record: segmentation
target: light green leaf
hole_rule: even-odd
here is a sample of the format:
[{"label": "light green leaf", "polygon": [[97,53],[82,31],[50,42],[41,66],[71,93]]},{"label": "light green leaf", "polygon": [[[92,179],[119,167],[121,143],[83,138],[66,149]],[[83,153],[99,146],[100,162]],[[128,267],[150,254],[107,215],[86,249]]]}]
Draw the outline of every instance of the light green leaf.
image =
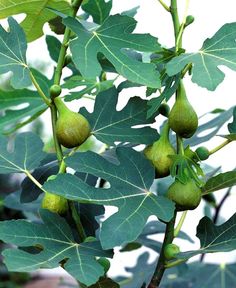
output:
[{"label": "light green leaf", "polygon": [[167,73],[171,76],[176,74],[180,72],[187,64],[191,63],[193,64],[192,73],[192,81],[200,86],[204,87],[211,91],[215,90],[218,85],[223,81],[225,75],[219,68],[220,65],[224,65],[233,70],[236,70],[236,23],[229,23],[221,27],[212,38],[206,39],[202,47],[198,52],[194,53],[189,53],[181,55],[172,59],[167,65]]},{"label": "light green leaf", "polygon": [[103,251],[98,241],[90,242],[78,243],[75,241],[71,230],[65,219],[54,213],[52,213],[46,210],[41,210],[41,216],[44,223],[40,224],[29,222],[25,220],[2,221],[0,224],[0,239],[6,242],[22,247],[27,247],[39,245],[44,249],[35,255],[19,249],[6,249],[3,253],[5,263],[9,271],[24,272],[31,272],[41,268],[53,268],[58,267],[61,261],[67,259],[64,265],[64,269],[73,276],[73,277],[86,285],[95,284],[104,273],[103,267],[95,260],[95,256],[110,257],[111,255],[110,251]]},{"label": "light green leaf", "polygon": [[86,87],[79,90],[81,91],[76,91],[70,92],[70,94],[65,97],[65,101],[72,101],[72,100],[81,98],[82,96],[89,95],[95,96],[100,92],[104,91],[112,87],[114,81],[112,80],[108,80],[100,82],[92,79],[85,79],[81,76],[75,75],[66,80],[65,84],[63,84],[63,88],[73,89],[74,88],[78,88],[82,86]]},{"label": "light green leaf", "polygon": [[112,0],[105,2],[105,0],[85,0],[82,5],[82,9],[90,15],[92,16],[94,22],[98,24],[102,24],[109,15],[112,7]]},{"label": "light green leaf", "polygon": [[131,98],[126,106],[121,111],[117,111],[116,107],[118,99],[118,93],[115,87],[114,87],[97,95],[94,110],[92,114],[83,109],[79,112],[82,114],[88,119],[91,127],[91,133],[99,140],[108,144],[112,144],[116,141],[127,142],[138,144],[148,144],[152,143],[160,137],[156,130],[150,127],[134,128],[134,126],[144,124],[150,124],[155,122],[155,115],[147,120],[146,117],[148,107],[147,104],[149,102],[138,97]]},{"label": "light green leaf", "polygon": [[221,173],[209,179],[208,180],[202,189],[202,192],[204,195],[219,190],[230,187],[236,185],[236,171],[228,171],[230,172]]},{"label": "light green leaf", "polygon": [[184,252],[178,254],[177,258],[184,259],[188,259],[196,255],[204,253],[227,252],[231,251],[236,249],[236,213],[230,219],[221,225],[217,226],[207,217],[203,217],[200,221],[197,228],[197,236],[200,240],[201,246],[199,250],[190,251]]},{"label": "light green leaf", "polygon": [[71,17],[67,17],[63,21],[71,30],[77,34],[78,38],[70,42],[70,48],[72,52],[72,57],[75,64],[81,73],[86,78],[95,78],[100,75],[102,69],[98,61],[98,53],[102,53],[114,66],[119,74],[131,81],[153,87],[160,87],[160,81],[159,74],[155,69],[155,64],[143,63],[129,56],[126,49],[143,52],[152,52],[161,50],[161,48],[157,41],[157,39],[148,34],[131,34],[135,28],[136,22],[134,19],[127,16],[116,15],[112,16],[109,16],[101,26],[97,30],[89,31],[84,28],[81,23]]},{"label": "light green leaf", "polygon": [[109,162],[99,155],[92,152],[79,153],[65,160],[68,166],[79,172],[85,172],[102,178],[109,182],[110,188],[96,188],[88,185],[73,175],[68,174],[64,175],[58,175],[56,179],[48,181],[44,184],[44,188],[49,191],[75,201],[98,204],[116,206],[120,210],[103,222],[100,235],[102,246],[106,249],[134,241],[142,231],[145,224],[149,216],[154,215],[163,220],[168,221],[173,217],[174,209],[174,203],[164,197],[154,195],[149,189],[153,182],[154,178],[154,168],[150,163],[141,153],[129,148],[117,148],[116,152],[118,160],[120,164],[118,165]]},{"label": "light green leaf", "polygon": [[15,1],[7,0],[1,0],[0,5],[0,19],[3,19],[9,16],[25,13],[26,17],[21,24],[21,25],[25,32],[28,42],[34,41],[43,35],[43,27],[45,23],[52,19],[56,17],[54,13],[47,8],[49,7],[68,15],[69,15],[71,9],[69,1],[65,0],[45,0],[41,1],[27,0],[13,0]]},{"label": "light green leaf", "polygon": [[[11,16],[8,20],[10,32],[6,32],[0,24],[0,74],[6,73],[12,71],[13,75],[11,79],[11,83],[14,88],[19,89],[29,86],[31,82],[29,71],[26,61],[26,55],[27,45],[24,32],[15,20]],[[0,9],[0,16],[1,14],[1,7]]]},{"label": "light green leaf", "polygon": [[3,136],[0,136],[0,173],[4,174],[13,173],[21,173],[27,171],[32,170],[38,167],[43,159],[47,154],[42,151],[43,147],[43,143],[39,137],[34,134],[30,132],[22,133],[17,136],[14,145],[14,152],[9,152],[7,148],[7,138]]}]

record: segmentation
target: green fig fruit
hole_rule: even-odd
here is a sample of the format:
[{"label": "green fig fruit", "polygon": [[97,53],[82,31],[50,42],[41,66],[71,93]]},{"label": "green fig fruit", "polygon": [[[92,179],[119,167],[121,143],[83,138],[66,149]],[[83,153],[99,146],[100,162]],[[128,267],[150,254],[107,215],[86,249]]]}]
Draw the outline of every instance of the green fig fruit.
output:
[{"label": "green fig fruit", "polygon": [[67,199],[64,198],[58,195],[53,194],[48,192],[45,192],[45,194],[42,200],[41,207],[55,213],[61,214],[65,214],[68,209],[68,206]]},{"label": "green fig fruit", "polygon": [[200,188],[196,185],[195,181],[191,179],[188,180],[186,184],[181,183],[180,181],[176,179],[170,186],[168,189],[167,193],[167,197],[171,200],[176,203],[176,207],[177,211],[194,210],[199,204],[201,200],[201,192]]},{"label": "green fig fruit", "polygon": [[170,168],[172,164],[172,159],[168,156],[174,155],[176,154],[173,146],[170,144],[169,139],[169,127],[168,123],[166,123],[159,139],[151,145],[145,148],[144,153],[145,156],[151,161],[155,168],[157,178],[161,178],[169,175],[170,173]]},{"label": "green fig fruit", "polygon": [[76,147],[82,144],[89,137],[91,129],[89,124],[86,118],[79,113],[74,112],[69,109],[63,102],[60,98],[55,98],[55,103],[59,113],[59,116],[56,123],[56,133],[59,143],[63,145],[64,147],[71,148]]},{"label": "green fig fruit", "polygon": [[169,116],[170,109],[168,104],[164,103],[163,103],[159,106],[158,111],[159,113],[164,116],[167,117]]},{"label": "green fig fruit", "polygon": [[57,85],[55,84],[51,86],[49,90],[50,91],[50,95],[53,99],[54,98],[60,95],[62,90],[60,85]]},{"label": "green fig fruit", "polygon": [[199,147],[198,147],[195,152],[200,160],[207,160],[209,158],[210,154],[209,150],[205,147],[203,146]]},{"label": "green fig fruit", "polygon": [[165,259],[170,260],[174,258],[176,258],[177,254],[180,253],[180,249],[179,246],[176,245],[176,244],[170,243],[172,244],[167,244],[164,249],[164,253]]},{"label": "green fig fruit", "polygon": [[178,135],[184,138],[189,138],[193,136],[198,127],[198,117],[195,111],[188,100],[185,91],[182,81],[177,92],[177,98],[175,103],[170,112],[169,117],[169,125],[172,130]]},{"label": "green fig fruit", "polygon": [[190,25],[194,22],[195,18],[194,20],[194,16],[190,15],[189,14],[186,18],[186,21],[184,26],[186,27]]}]

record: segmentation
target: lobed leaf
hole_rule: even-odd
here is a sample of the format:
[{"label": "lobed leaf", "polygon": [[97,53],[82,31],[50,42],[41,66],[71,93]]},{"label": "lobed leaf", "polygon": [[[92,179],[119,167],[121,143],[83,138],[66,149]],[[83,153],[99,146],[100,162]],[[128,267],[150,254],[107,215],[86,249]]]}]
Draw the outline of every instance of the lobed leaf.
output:
[{"label": "lobed leaf", "polygon": [[153,52],[162,49],[155,38],[148,34],[131,34],[136,26],[136,20],[127,16],[115,15],[113,16],[109,16],[101,26],[96,30],[89,31],[84,28],[81,23],[70,17],[68,17],[63,21],[79,38],[71,41],[70,46],[74,63],[85,78],[95,78],[99,76],[102,70],[98,60],[98,53],[102,53],[114,66],[119,74],[131,81],[146,85],[152,87],[160,87],[159,73],[155,69],[155,64],[143,63],[131,57],[126,53],[125,49],[144,52]]},{"label": "lobed leaf", "polygon": [[47,8],[49,7],[68,15],[70,13],[71,9],[69,1],[65,0],[48,0],[44,1],[24,0],[13,0],[15,1],[7,0],[1,0],[0,5],[0,19],[3,19],[9,16],[25,13],[26,17],[21,24],[21,25],[25,32],[27,38],[29,42],[33,41],[37,39],[43,35],[43,28],[44,24],[50,20],[56,17],[54,13]]},{"label": "lobed leaf", "polygon": [[219,68],[220,64],[226,66],[233,70],[236,70],[236,23],[228,23],[221,27],[212,38],[206,39],[202,47],[198,52],[194,53],[189,53],[183,54],[174,58],[168,63],[166,67],[168,75],[171,76],[176,74],[180,72],[187,64],[191,63],[193,64],[192,71],[192,81],[200,86],[207,88],[209,90],[214,91],[218,85],[222,82],[224,78],[224,74]]},{"label": "lobed leaf", "polygon": [[89,121],[91,128],[91,132],[98,140],[111,145],[116,141],[127,142],[138,144],[148,144],[152,143],[159,138],[159,135],[155,129],[148,127],[135,128],[136,125],[149,124],[153,123],[155,120],[155,116],[154,116],[147,120],[146,117],[148,107],[147,105],[148,101],[143,100],[138,97],[131,98],[127,105],[121,111],[117,111],[116,107],[118,99],[118,93],[115,87],[98,94],[96,98],[94,109],[92,114],[83,109],[79,112],[84,115]]},{"label": "lobed leaf", "polygon": [[100,237],[102,246],[106,249],[134,241],[142,231],[150,215],[154,215],[163,220],[168,221],[173,217],[174,209],[174,203],[164,197],[154,195],[149,189],[154,179],[154,169],[150,163],[141,153],[137,152],[130,148],[117,148],[116,152],[118,160],[120,164],[117,165],[107,161],[101,156],[92,152],[80,153],[71,157],[66,160],[67,165],[77,171],[82,172],[86,172],[101,178],[109,182],[110,188],[98,188],[92,187],[82,181],[73,175],[58,175],[56,179],[46,182],[43,186],[46,190],[71,200],[88,203],[116,206],[120,210],[102,223]]},{"label": "lobed leaf", "polygon": [[0,135],[0,173],[4,174],[13,173],[20,173],[35,169],[39,166],[41,161],[47,154],[42,151],[43,147],[43,143],[40,138],[36,135],[30,132],[25,132],[27,133],[22,133],[16,136],[16,139],[14,145],[14,152],[9,152],[7,148],[8,147],[7,142],[7,138]]},{"label": "lobed leaf", "polygon": [[82,5],[82,9],[90,15],[92,16],[94,22],[98,24],[102,24],[109,15],[112,7],[112,0],[105,2],[105,0],[85,0]]},{"label": "lobed leaf", "polygon": [[[26,62],[26,55],[27,45],[24,32],[17,22],[14,18],[10,17],[8,18],[9,28],[9,32],[5,31],[3,27],[0,24],[0,74],[6,73],[10,71],[14,74],[11,78],[11,83],[13,87],[17,89],[21,89],[30,85],[31,83],[29,69]],[[4,4],[0,4],[0,16],[1,14],[1,5]]]},{"label": "lobed leaf", "polygon": [[71,229],[64,219],[58,215],[45,210],[40,210],[41,217],[44,223],[42,224],[37,224],[23,220],[4,221],[0,222],[0,239],[8,243],[11,243],[20,247],[29,247],[39,245],[44,249],[36,254],[32,254],[23,250],[17,249],[6,249],[3,253],[5,263],[9,271],[24,272],[29,272],[34,271],[40,268],[54,268],[58,266],[61,261],[67,259],[63,267],[69,273],[75,278],[86,285],[91,285],[97,282],[98,280],[104,273],[103,267],[95,260],[95,256],[106,257],[110,257],[111,255],[110,251],[103,251],[98,241],[90,242],[78,243],[74,240]]}]

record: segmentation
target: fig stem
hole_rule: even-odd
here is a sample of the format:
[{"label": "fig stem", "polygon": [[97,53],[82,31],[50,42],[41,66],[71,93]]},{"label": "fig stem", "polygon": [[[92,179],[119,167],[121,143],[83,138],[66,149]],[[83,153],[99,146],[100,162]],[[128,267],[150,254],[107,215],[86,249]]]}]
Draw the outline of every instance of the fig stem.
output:
[{"label": "fig stem", "polygon": [[169,244],[171,244],[174,238],[174,228],[176,217],[176,212],[175,210],[173,218],[168,222],[166,226],[165,235],[163,243],[160,254],[156,268],[150,284],[149,284],[148,288],[155,287],[159,287],[159,285],[164,274],[165,270],[165,263],[166,261],[164,253],[165,247]]},{"label": "fig stem", "polygon": [[182,23],[180,26],[180,27],[177,38],[176,43],[176,52],[178,52],[179,48],[179,46],[180,42],[182,46],[182,38],[185,27],[186,20],[188,13],[189,4],[189,0],[186,0],[186,2],[184,16]]},{"label": "fig stem", "polygon": [[188,210],[187,210],[183,212],[179,221],[175,229],[174,230],[174,237],[177,237],[182,227],[186,217]]},{"label": "fig stem", "polygon": [[80,238],[82,242],[85,240],[86,236],[86,234],[84,230],[83,226],[81,222],[81,220],[76,209],[75,204],[73,201],[68,201],[69,206],[72,214],[72,216],[76,225],[77,230]]},{"label": "fig stem", "polygon": [[170,12],[170,7],[162,0],[158,0],[159,2],[167,12]]},{"label": "fig stem", "polygon": [[179,260],[168,262],[170,263],[166,263],[165,266],[166,269],[174,267],[187,261],[187,259],[177,259]]},{"label": "fig stem", "polygon": [[32,72],[30,70],[30,77],[32,81],[32,82],[34,85],[39,94],[42,98],[45,103],[49,106],[51,106],[51,102],[44,93],[41,88],[34,76]]},{"label": "fig stem", "polygon": [[228,139],[226,140],[222,143],[211,150],[209,152],[210,156],[211,155],[215,153],[230,143],[231,141],[232,140]]}]

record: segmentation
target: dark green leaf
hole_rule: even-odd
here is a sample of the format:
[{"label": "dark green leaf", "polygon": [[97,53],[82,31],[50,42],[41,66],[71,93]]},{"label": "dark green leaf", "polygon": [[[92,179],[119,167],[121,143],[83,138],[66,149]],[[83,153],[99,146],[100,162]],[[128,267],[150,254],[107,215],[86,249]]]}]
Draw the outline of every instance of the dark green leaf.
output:
[{"label": "dark green leaf", "polygon": [[[33,201],[37,199],[38,197],[43,191],[37,186],[27,177],[23,180],[23,181],[21,185],[22,190],[21,197],[21,202],[26,203],[32,202]],[[35,179],[41,184],[42,184],[47,180],[49,176],[58,174],[58,163],[56,162],[52,162],[38,168],[34,170],[32,174]]]},{"label": "dark green leaf", "polygon": [[110,183],[110,188],[96,188],[88,185],[73,175],[60,175],[54,180],[48,181],[43,185],[46,190],[59,195],[62,195],[68,199],[75,200],[81,202],[117,206],[120,210],[103,222],[100,235],[103,248],[108,248],[128,243],[137,239],[150,215],[155,215],[159,218],[165,221],[169,221],[173,215],[174,209],[174,203],[163,197],[152,194],[149,189],[154,179],[154,169],[141,153],[137,152],[130,148],[117,148],[116,153],[120,165],[116,165],[109,162],[99,155],[92,152],[80,153],[71,157],[66,160],[66,164],[77,171],[89,173],[106,180]]},{"label": "dark green leaf", "polygon": [[218,85],[223,81],[225,75],[219,68],[220,64],[226,66],[233,70],[236,70],[236,46],[235,42],[236,38],[236,23],[229,23],[221,27],[212,38],[206,39],[202,47],[198,52],[185,54],[176,57],[169,62],[166,67],[167,69],[167,73],[171,76],[176,74],[180,72],[187,64],[191,63],[193,64],[192,73],[192,81],[200,86],[207,88],[209,90],[215,90]]},{"label": "dark green leaf", "polygon": [[110,257],[112,253],[103,251],[98,241],[80,243],[76,243],[74,239],[70,228],[64,219],[58,215],[45,210],[41,210],[41,216],[44,224],[36,224],[25,220],[9,221],[4,221],[0,223],[0,239],[8,243],[11,243],[20,247],[28,247],[38,245],[42,246],[43,250],[37,254],[31,254],[25,251],[17,249],[6,249],[3,253],[4,261],[7,266],[9,271],[26,272],[34,271],[40,268],[56,268],[62,260],[67,259],[66,263],[64,265],[64,269],[73,276],[73,277],[86,285],[91,285],[97,282],[100,276],[104,275],[104,271],[102,266],[95,261],[95,256],[106,257]]},{"label": "dark green leaf", "polygon": [[133,128],[134,125],[149,124],[155,122],[155,116],[147,120],[146,118],[147,110],[147,101],[143,100],[138,97],[131,98],[127,105],[121,111],[117,111],[116,107],[118,99],[118,93],[114,87],[97,95],[94,110],[92,114],[88,113],[87,110],[83,109],[79,112],[87,118],[90,124],[92,131],[91,133],[99,140],[108,144],[112,144],[116,141],[127,142],[138,144],[148,144],[152,143],[159,138],[159,136],[156,130],[149,127]]},{"label": "dark green leaf", "polygon": [[84,11],[92,16],[94,22],[98,24],[102,24],[109,15],[112,7],[112,0],[105,2],[105,0],[85,0],[84,2],[83,0],[82,8]]},{"label": "dark green leaf", "polygon": [[71,50],[74,63],[85,78],[95,78],[99,76],[102,70],[97,58],[97,54],[100,52],[113,64],[119,74],[131,81],[146,85],[152,87],[160,87],[159,73],[155,69],[155,65],[153,64],[140,62],[129,56],[124,49],[129,49],[144,52],[150,52],[160,50],[160,46],[155,38],[147,34],[131,34],[136,26],[136,20],[127,16],[115,15],[107,18],[103,24],[95,31],[88,31],[76,20],[70,17],[64,19],[64,23],[78,35],[78,39],[73,40],[70,45]]},{"label": "dark green leaf", "polygon": [[236,249],[236,213],[230,219],[221,225],[217,226],[207,217],[202,218],[199,223],[197,229],[197,236],[200,240],[201,246],[199,250],[190,251],[184,252],[178,254],[177,258],[184,259],[188,259],[196,255],[204,253],[226,252],[231,251]]},{"label": "dark green leaf", "polygon": [[236,171],[228,171],[230,172],[221,173],[209,179],[208,180],[204,186],[203,185],[202,192],[203,194],[207,194],[213,192],[236,185]]},{"label": "dark green leaf", "polygon": [[40,162],[47,154],[42,151],[43,147],[43,143],[39,137],[32,133],[28,132],[17,135],[14,145],[14,151],[10,153],[7,149],[7,138],[0,135],[0,173],[4,174],[13,173],[19,173],[28,171],[36,168],[39,166]]},{"label": "dark green leaf", "polygon": [[11,79],[11,83],[13,87],[17,89],[21,89],[30,85],[31,81],[28,67],[26,61],[26,55],[27,45],[24,33],[22,29],[14,19],[11,16],[8,20],[9,26],[9,33],[0,25],[0,74],[6,73],[12,70],[13,74]]}]

